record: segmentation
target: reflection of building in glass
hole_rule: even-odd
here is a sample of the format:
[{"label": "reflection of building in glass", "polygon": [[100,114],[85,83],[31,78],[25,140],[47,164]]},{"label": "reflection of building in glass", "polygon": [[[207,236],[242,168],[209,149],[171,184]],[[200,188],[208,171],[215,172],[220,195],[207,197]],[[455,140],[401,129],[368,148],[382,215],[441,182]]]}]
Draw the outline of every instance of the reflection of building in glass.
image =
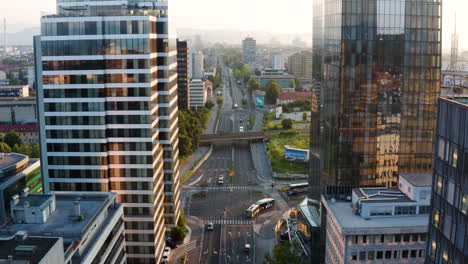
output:
[{"label": "reflection of building in glass", "polygon": [[429,226],[429,235],[426,264],[442,263],[467,263],[468,231],[466,224],[468,220],[468,106],[468,97],[456,97],[452,99],[441,98],[438,102],[438,115],[434,159],[432,198],[431,204],[432,208]]},{"label": "reflection of building in glass", "polygon": [[[441,0],[402,1],[384,0],[333,0],[329,1],[315,0],[314,5],[313,77],[317,88],[320,92],[320,107],[318,112],[312,112],[311,123],[311,152],[320,150],[320,157],[311,156],[309,184],[310,191],[309,200],[321,212],[322,226],[328,210],[319,206],[322,194],[346,198],[354,186],[371,185],[384,185],[393,188],[398,182],[398,176],[404,173],[426,173],[431,172],[436,101],[439,91],[441,60]],[[322,228],[322,244],[312,248],[312,256],[323,257],[325,230]]]},{"label": "reflection of building in glass", "polygon": [[[399,173],[429,172],[431,168],[432,139],[435,121],[435,100],[439,93],[441,47],[440,42],[440,1],[397,2],[385,0],[367,1],[357,10],[359,1],[346,1],[336,0],[326,4],[323,15],[323,50],[315,49],[314,52],[319,52],[323,60],[323,70],[318,74],[314,68],[316,75],[322,77],[322,100],[321,119],[323,128],[322,139],[322,157],[324,178],[327,184],[339,185],[382,184],[395,187]],[[418,23],[417,19],[421,18],[434,23]],[[431,10],[422,15],[421,10]]]}]

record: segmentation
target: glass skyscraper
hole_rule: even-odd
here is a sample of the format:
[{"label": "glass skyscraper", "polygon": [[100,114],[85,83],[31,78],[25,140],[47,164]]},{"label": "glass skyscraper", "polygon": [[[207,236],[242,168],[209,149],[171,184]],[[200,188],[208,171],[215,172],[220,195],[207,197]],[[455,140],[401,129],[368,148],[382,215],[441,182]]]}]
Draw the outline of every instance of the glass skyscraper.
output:
[{"label": "glass skyscraper", "polygon": [[468,263],[468,150],[468,98],[439,99],[438,108],[438,116],[434,160],[431,202],[432,211],[429,226],[429,234],[426,263],[429,264]]},{"label": "glass skyscraper", "polygon": [[436,99],[439,93],[441,58],[441,0],[314,0],[314,78],[321,83],[320,140],[321,176],[324,184],[337,186],[378,185],[395,186],[400,173],[431,172],[436,109]]},{"label": "glass skyscraper", "polygon": [[170,27],[168,12],[168,2],[164,0],[90,1],[57,0],[58,15],[43,16],[41,20],[41,36],[35,37],[35,49],[42,165],[45,191],[93,191],[114,192],[118,194],[118,201],[124,205],[126,249],[129,263],[158,263],[164,249],[166,228],[174,227],[179,217],[179,199],[177,101],[177,62],[176,39]]}]

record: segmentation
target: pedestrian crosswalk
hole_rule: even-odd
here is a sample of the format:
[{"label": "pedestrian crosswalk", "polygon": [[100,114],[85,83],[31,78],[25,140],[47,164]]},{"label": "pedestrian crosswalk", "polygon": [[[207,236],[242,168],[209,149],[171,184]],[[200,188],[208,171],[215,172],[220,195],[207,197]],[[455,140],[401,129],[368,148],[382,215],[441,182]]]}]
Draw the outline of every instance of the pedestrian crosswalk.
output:
[{"label": "pedestrian crosswalk", "polygon": [[186,247],[187,251],[188,252],[196,248],[197,246],[197,240],[193,240],[189,242]]},{"label": "pedestrian crosswalk", "polygon": [[206,187],[206,190],[209,191],[242,191],[242,190],[246,191],[250,189],[252,187],[248,186],[242,186],[228,185],[224,185],[222,186],[210,186]]},{"label": "pedestrian crosswalk", "polygon": [[230,225],[250,225],[254,223],[252,219],[233,218],[228,218],[226,219],[206,219],[204,220],[204,224],[213,223],[213,224]]}]

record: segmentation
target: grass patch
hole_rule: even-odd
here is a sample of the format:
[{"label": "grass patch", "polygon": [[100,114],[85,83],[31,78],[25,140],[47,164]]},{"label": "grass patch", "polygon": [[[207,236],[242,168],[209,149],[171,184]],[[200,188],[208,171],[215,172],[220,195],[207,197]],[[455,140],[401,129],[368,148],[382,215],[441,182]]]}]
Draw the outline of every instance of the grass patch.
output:
[{"label": "grass patch", "polygon": [[202,198],[206,197],[206,193],[205,191],[202,191],[195,193],[192,195],[193,197]]},{"label": "grass patch", "polygon": [[249,127],[252,129],[254,125],[256,119],[256,115],[254,114],[250,114],[249,117]]},{"label": "grass patch", "polygon": [[[273,177],[273,179],[281,181],[291,181],[302,180],[306,180],[306,179],[299,177],[287,177],[289,178],[283,177],[285,178],[281,177]],[[305,174],[307,173],[303,173],[301,174]]]},{"label": "grass patch", "polygon": [[180,263],[183,264],[185,264],[187,261],[187,253],[184,253],[181,258],[181,259]]},{"label": "grass patch", "polygon": [[259,190],[251,190],[251,193],[254,194],[262,194],[263,192]]},{"label": "grass patch", "polygon": [[184,176],[181,180],[181,183],[183,183],[187,181],[193,174],[194,172],[193,170],[189,170]]},{"label": "grass patch", "polygon": [[253,186],[258,186],[258,183],[253,181],[249,181],[248,184],[248,185]]},{"label": "grass patch", "polygon": [[288,145],[293,148],[308,149],[310,140],[309,135],[298,134],[297,132],[283,132],[277,135],[273,135],[266,143],[267,150],[269,158],[271,162],[272,170],[278,173],[303,174],[308,174],[308,163],[289,162],[284,159],[284,145]]},{"label": "grass patch", "polygon": [[287,187],[282,187],[284,188],[279,188],[278,191],[280,192],[284,192],[288,191],[289,188]]},{"label": "grass patch", "polygon": [[289,198],[289,200],[301,200],[305,198],[304,194],[303,196],[297,196]]}]

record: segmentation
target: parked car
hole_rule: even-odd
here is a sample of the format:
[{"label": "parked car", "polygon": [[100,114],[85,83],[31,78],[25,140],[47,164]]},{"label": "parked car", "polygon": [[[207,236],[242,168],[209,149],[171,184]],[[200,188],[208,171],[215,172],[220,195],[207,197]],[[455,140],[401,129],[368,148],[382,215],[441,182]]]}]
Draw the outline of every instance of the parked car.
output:
[{"label": "parked car", "polygon": [[214,225],[212,224],[214,223],[210,222],[206,224],[206,230],[210,231],[213,230]]}]

